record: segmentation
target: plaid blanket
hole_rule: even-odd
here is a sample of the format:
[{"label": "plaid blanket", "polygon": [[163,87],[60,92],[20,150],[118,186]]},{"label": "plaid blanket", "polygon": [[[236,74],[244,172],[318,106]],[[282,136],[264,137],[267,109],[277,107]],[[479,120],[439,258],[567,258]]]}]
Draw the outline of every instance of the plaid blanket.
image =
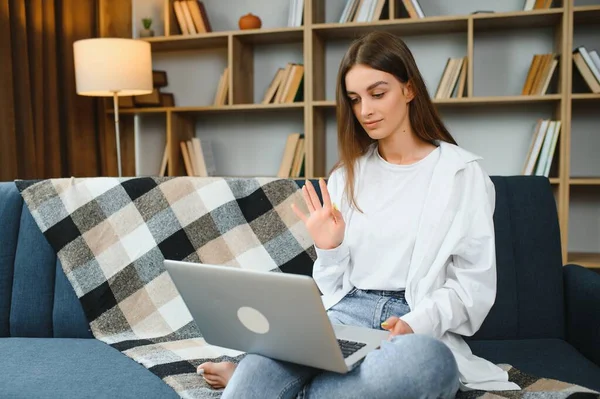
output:
[{"label": "plaid blanket", "polygon": [[243,268],[304,274],[310,274],[316,255],[311,238],[290,207],[292,201],[306,211],[299,186],[292,180],[263,178],[247,179],[200,178],[74,178],[45,180],[37,182],[18,181],[17,185],[36,222],[57,254],[67,277],[81,302],[94,336],[145,366],[177,391],[184,398],[212,397],[219,396],[196,372],[197,365],[212,359],[238,361],[244,353],[214,347],[206,343],[163,265],[165,259],[211,263]]},{"label": "plaid blanket", "polygon": [[[15,182],[33,217],[59,258],[65,273],[82,305],[94,336],[143,365],[169,385],[183,398],[211,398],[220,396],[221,391],[212,389],[196,372],[196,367],[206,361],[240,361],[243,352],[214,347],[206,343],[163,265],[165,259],[221,264],[226,266],[310,275],[316,255],[311,237],[289,207],[293,202],[306,211],[301,191],[293,179],[255,178],[136,177],[132,178],[73,178]],[[566,398],[576,391],[587,392],[580,387],[552,380],[534,378],[511,368],[510,379],[526,389],[515,392],[497,392],[498,397]],[[459,398],[494,397],[495,393],[473,391],[459,393]]]},{"label": "plaid blanket", "polygon": [[600,398],[598,392],[582,387],[578,385],[553,379],[537,377],[522,371],[508,364],[499,364],[498,366],[508,372],[509,381],[513,382],[520,386],[522,390],[514,391],[487,391],[476,390],[460,392],[456,395],[456,399],[564,399],[568,398],[573,399],[595,399]]}]

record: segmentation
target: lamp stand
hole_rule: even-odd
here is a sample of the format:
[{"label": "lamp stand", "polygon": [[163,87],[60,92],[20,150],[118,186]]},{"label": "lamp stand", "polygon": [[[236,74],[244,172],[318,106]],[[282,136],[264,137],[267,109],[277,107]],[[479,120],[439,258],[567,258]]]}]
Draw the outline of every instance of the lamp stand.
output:
[{"label": "lamp stand", "polygon": [[117,157],[118,169],[118,177],[122,177],[121,161],[120,146],[120,142],[119,119],[118,95],[118,91],[113,91],[114,115],[115,126],[116,142]]}]

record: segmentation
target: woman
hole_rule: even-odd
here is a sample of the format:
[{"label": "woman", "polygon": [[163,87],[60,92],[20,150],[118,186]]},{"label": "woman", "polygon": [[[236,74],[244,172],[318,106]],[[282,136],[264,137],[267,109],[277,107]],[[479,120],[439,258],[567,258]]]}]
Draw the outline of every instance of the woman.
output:
[{"label": "woman", "polygon": [[458,147],[436,112],[412,54],[402,40],[388,33],[374,32],[352,43],[341,63],[337,81],[337,118],[340,161],[326,184],[320,179],[323,203],[319,200],[313,185],[303,186],[303,196],[310,215],[305,215],[293,204],[294,213],[303,220],[314,242],[317,254],[313,276],[322,293],[323,302],[333,323],[350,324],[390,330],[389,340],[366,356],[362,364],[347,374],[333,374],[248,353],[237,366],[230,363],[206,363],[199,366],[208,382],[215,387],[226,386],[222,397],[305,397],[434,398],[454,397],[458,389],[506,390],[520,388],[508,380],[507,373],[492,363],[473,355],[461,336],[470,336],[479,329],[495,300],[496,268],[493,217],[495,193],[491,180],[477,162],[480,158]]}]

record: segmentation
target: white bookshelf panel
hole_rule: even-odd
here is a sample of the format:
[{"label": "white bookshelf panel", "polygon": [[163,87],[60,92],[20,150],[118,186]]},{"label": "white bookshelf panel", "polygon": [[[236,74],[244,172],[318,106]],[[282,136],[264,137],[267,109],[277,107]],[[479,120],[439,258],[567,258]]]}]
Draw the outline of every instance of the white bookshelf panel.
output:
[{"label": "white bookshelf panel", "polygon": [[220,77],[228,63],[227,58],[227,49],[212,49],[208,50],[191,50],[162,53],[153,53],[153,69],[158,70],[163,70],[167,71],[168,86],[160,89],[160,91],[174,93],[175,106],[204,106],[213,104],[215,95]]},{"label": "white bookshelf panel", "polygon": [[327,176],[335,164],[339,159],[338,151],[337,136],[337,126],[335,113],[335,109],[331,108],[325,112],[326,120],[325,118],[326,135],[325,139],[326,143],[326,149],[325,172]]},{"label": "white bookshelf panel", "polygon": [[203,115],[196,118],[196,136],[202,140],[209,140],[211,144],[215,161],[217,176],[275,176],[278,172],[288,134],[295,133],[304,133],[303,114],[303,108],[298,109],[258,112],[243,112]]},{"label": "white bookshelf panel", "polygon": [[569,252],[587,252],[596,253],[600,252],[600,206],[598,205],[600,198],[600,187],[586,186],[576,186],[571,188],[570,195],[568,244]]},{"label": "white bookshelf panel", "polygon": [[600,177],[600,131],[598,127],[600,123],[599,107],[597,102],[593,102],[585,103],[573,103],[571,125],[571,154],[570,177]]},{"label": "white bookshelf panel", "polygon": [[440,109],[441,116],[449,131],[461,147],[482,157],[481,164],[488,174],[505,176],[520,175],[527,156],[538,118],[552,119],[553,104],[529,104],[525,106],[516,104],[514,105],[496,105],[492,107],[459,107],[455,108],[447,107]]},{"label": "white bookshelf panel", "polygon": [[135,135],[135,151],[136,161],[135,163],[137,176],[156,176],[160,173],[160,168],[166,143],[166,114],[163,113],[159,114],[139,114],[134,117]]},{"label": "white bookshelf panel", "polygon": [[[554,52],[554,30],[550,28],[540,28],[536,29],[513,29],[500,32],[496,31],[477,32],[474,39],[474,62],[473,66],[474,90],[474,96],[502,96],[521,95],[532,59],[535,54],[542,54]],[[557,68],[555,75],[559,74]]]},{"label": "white bookshelf panel", "polygon": [[600,0],[574,0],[574,4],[576,7],[581,6],[600,6]]},{"label": "white bookshelf panel", "polygon": [[238,22],[241,17],[249,13],[258,16],[261,20],[262,24],[261,28],[279,28],[288,26],[289,0],[279,0],[275,2],[269,1],[243,0],[204,0],[205,6],[213,31],[226,31],[239,30]]},{"label": "white bookshelf panel", "polygon": [[278,68],[284,68],[288,62],[303,64],[303,48],[302,43],[292,43],[290,44],[266,45],[254,47],[254,103],[260,103]]},{"label": "white bookshelf panel", "polygon": [[338,23],[348,0],[318,0],[325,2],[325,23]]}]

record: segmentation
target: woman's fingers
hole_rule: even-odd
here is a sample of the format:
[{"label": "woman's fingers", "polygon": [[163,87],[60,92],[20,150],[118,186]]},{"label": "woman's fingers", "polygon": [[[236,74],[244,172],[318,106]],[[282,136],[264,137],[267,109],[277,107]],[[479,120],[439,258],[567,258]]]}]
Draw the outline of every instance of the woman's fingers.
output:
[{"label": "woman's fingers", "polygon": [[325,182],[324,179],[320,178],[319,183],[323,200],[323,204],[325,208],[331,208],[332,204],[330,196]]},{"label": "woman's fingers", "polygon": [[315,210],[322,208],[321,203],[312,183],[308,180],[306,180],[305,185],[309,194],[312,204]]},{"label": "woman's fingers", "polygon": [[306,223],[307,222],[307,218],[303,213],[296,205],[297,204],[292,203],[291,207],[293,211],[296,215],[299,218],[304,222]]},{"label": "woman's fingers", "polygon": [[382,328],[386,330],[390,330],[391,331],[395,326],[399,319],[399,318],[395,316],[391,316],[381,324]]},{"label": "woman's fingers", "polygon": [[311,214],[316,210],[315,206],[314,206],[310,195],[308,191],[307,184],[305,184],[302,188],[302,192],[304,200],[308,209]]}]

